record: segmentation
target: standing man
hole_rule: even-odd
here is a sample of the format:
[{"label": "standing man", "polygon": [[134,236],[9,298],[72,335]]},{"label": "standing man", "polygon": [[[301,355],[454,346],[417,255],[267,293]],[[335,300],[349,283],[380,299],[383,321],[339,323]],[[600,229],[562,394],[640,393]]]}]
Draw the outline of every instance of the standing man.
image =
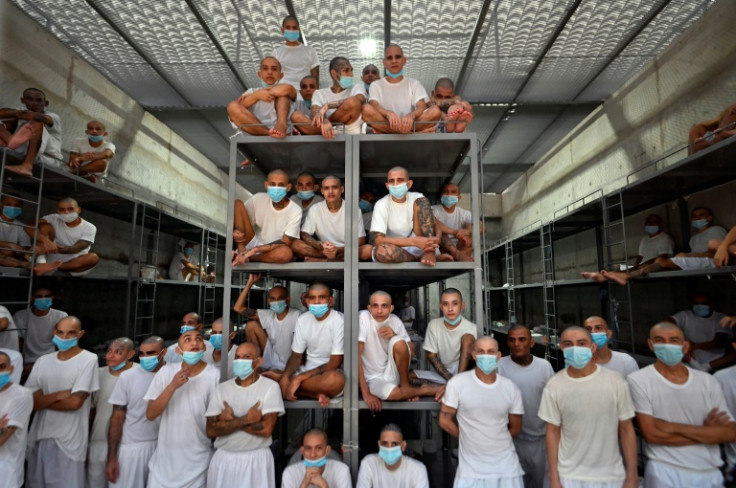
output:
[{"label": "standing man", "polygon": [[235,378],[219,384],[216,388],[206,412],[208,437],[213,438],[216,451],[210,463],[207,478],[207,488],[223,488],[237,486],[246,486],[250,488],[275,488],[274,459],[269,447],[272,441],[271,436],[279,415],[283,415],[285,411],[278,383],[259,375],[258,370],[262,360],[258,347],[250,342],[238,346],[233,363]]},{"label": "standing man", "polygon": [[410,457],[403,455],[407,445],[403,437],[403,432],[397,424],[389,423],[382,428],[378,442],[379,450],[378,454],[368,454],[361,462],[356,488],[429,488],[427,470],[424,464]]},{"label": "standing man", "polygon": [[311,429],[304,434],[300,449],[303,459],[301,463],[292,464],[285,469],[282,475],[282,483],[281,488],[352,488],[352,481],[350,471],[347,465],[339,461],[326,458],[331,450],[326,433],[319,429]]},{"label": "standing man", "polygon": [[11,364],[10,358],[5,352],[0,352],[0,477],[7,488],[21,488],[24,482],[24,463],[29,420],[33,407],[33,395],[31,391],[10,380],[15,368]]},{"label": "standing man", "polygon": [[42,356],[35,363],[25,386],[33,392],[35,416],[30,430],[27,481],[28,488],[83,488],[85,483],[85,464],[88,443],[90,404],[89,396],[100,388],[96,355],[81,348],[78,343],[84,333],[81,322],[77,317],[68,316],[55,325],[53,342],[60,351]]},{"label": "standing man", "polygon": [[636,410],[637,422],[647,443],[646,452],[648,460],[645,473],[645,486],[669,488],[692,486],[713,488],[723,486],[723,476],[718,468],[723,464],[718,444],[736,442],[736,424],[727,407],[725,398],[717,380],[708,374],[688,368],[682,362],[683,355],[687,354],[689,345],[682,330],[677,326],[668,322],[660,322],[651,328],[648,344],[658,358],[654,364],[630,375],[628,379]]},{"label": "standing man", "polygon": [[635,359],[628,354],[616,351],[612,351],[609,346],[609,342],[612,336],[612,332],[609,328],[607,323],[602,317],[596,316],[590,316],[584,322],[584,328],[590,332],[593,341],[596,343],[595,363],[601,366],[616,371],[625,378],[632,372],[638,371],[639,367]]},{"label": "standing man", "polygon": [[475,342],[472,355],[477,364],[475,369],[459,374],[448,382],[442,402],[439,420],[440,427],[454,437],[459,438],[459,461],[454,486],[459,487],[510,486],[521,486],[523,473],[512,440],[521,432],[524,410],[520,391],[513,382],[497,374],[497,361],[501,357],[496,339],[488,337],[482,337]]},{"label": "standing man", "polygon": [[139,354],[140,367],[133,367],[121,374],[108,401],[113,407],[108,434],[108,452],[106,474],[111,487],[126,488],[145,488],[149,472],[148,463],[156,449],[160,419],[149,421],[146,417],[147,402],[144,397],[155,375],[165,364],[163,360],[166,351],[163,339],[156,336],[150,336],[143,340],[139,347]]},{"label": "standing man", "polygon": [[[194,330],[199,332],[202,334],[204,327],[203,318],[195,312],[189,312],[183,316],[180,328],[180,334]],[[168,346],[165,358],[165,362],[170,364],[182,362],[182,357],[178,342]],[[204,340],[205,350],[205,354],[203,360],[208,363],[212,361],[214,349],[210,341]]]},{"label": "standing man", "polygon": [[315,78],[317,86],[319,86],[319,72],[320,62],[316,52],[311,46],[307,46],[299,42],[299,39],[301,34],[299,22],[294,16],[290,15],[283,18],[281,32],[285,40],[284,44],[273,50],[272,56],[280,62],[283,67],[283,83],[289,84],[298,90],[300,80],[305,76],[310,75]]},{"label": "standing man", "polygon": [[[558,488],[566,486],[590,486],[634,488],[638,485],[636,436],[632,421],[634,409],[626,380],[616,372],[599,366],[592,360],[596,347],[587,329],[577,326],[571,326],[562,331],[560,343],[568,367],[551,377],[543,392],[538,416],[547,423],[546,439],[549,470],[549,488]],[[626,466],[622,464],[621,452]]]},{"label": "standing man", "polygon": [[43,355],[53,353],[55,349],[53,341],[55,325],[67,316],[66,312],[52,308],[53,302],[53,294],[52,290],[41,285],[36,287],[32,292],[30,308],[19,310],[14,314],[13,319],[18,329],[20,346],[24,361],[24,375],[29,374],[34,363]]},{"label": "standing man", "polygon": [[[223,345],[223,317],[218,317],[212,324],[209,342],[211,343],[213,348],[211,358],[209,362],[219,369],[223,355],[222,347]],[[228,366],[228,379],[233,378],[232,366],[236,351],[235,345],[233,341],[236,335],[232,321],[230,321],[229,331],[228,352],[224,356]]]},{"label": "standing man", "polygon": [[405,295],[403,302],[403,306],[399,312],[398,316],[404,325],[407,330],[412,330],[416,320],[416,310],[411,304],[409,296]]},{"label": "standing man", "polygon": [[219,370],[202,360],[205,351],[204,340],[201,333],[194,329],[182,334],[178,341],[178,352],[183,356],[183,363],[167,364],[156,373],[143,399],[149,400],[145,417],[152,422],[161,416],[161,422],[156,450],[149,464],[148,488],[203,488],[206,484],[207,471],[212,453],[211,443],[206,434],[205,423],[205,414],[207,405],[220,379]]},{"label": "standing man", "polygon": [[554,374],[551,364],[545,359],[533,356],[531,352],[534,344],[530,330],[525,325],[515,324],[508,329],[507,343],[510,354],[500,359],[497,372],[503,377],[510,379],[520,390],[524,409],[524,413],[521,433],[514,440],[514,445],[524,473],[524,488],[543,487],[547,475],[546,424],[538,415],[543,390],[547,382]]}]

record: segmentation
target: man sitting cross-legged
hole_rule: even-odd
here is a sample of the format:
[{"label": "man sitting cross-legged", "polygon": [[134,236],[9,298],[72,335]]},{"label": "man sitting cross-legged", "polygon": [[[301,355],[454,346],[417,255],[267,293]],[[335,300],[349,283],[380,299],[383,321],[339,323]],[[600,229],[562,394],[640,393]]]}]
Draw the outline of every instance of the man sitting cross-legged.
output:
[{"label": "man sitting cross-legged", "polygon": [[431,93],[431,98],[429,104],[438,106],[442,112],[442,120],[437,127],[437,132],[450,133],[463,133],[473,118],[472,105],[454,93],[454,82],[449,78],[439,78],[434,89]]},{"label": "man sitting cross-legged", "polygon": [[[345,206],[342,198],[345,188],[340,178],[333,176],[328,176],[323,179],[321,190],[325,200],[314,205],[308,212],[300,231],[301,238],[293,241],[291,246],[294,253],[306,261],[344,261],[345,241]],[[365,233],[362,218],[359,214],[358,229],[359,260],[367,261],[371,259],[372,246],[365,244]]]},{"label": "man sitting cross-legged", "polygon": [[293,256],[290,246],[293,238],[298,238],[302,213],[301,208],[285,196],[291,187],[288,175],[284,170],[276,169],[269,173],[265,182],[266,193],[261,192],[254,195],[244,203],[240,200],[235,201],[233,239],[237,246],[237,254],[234,258],[233,265],[238,265],[253,261],[272,263],[286,263],[291,261]]},{"label": "man sitting cross-legged", "polygon": [[360,358],[358,365],[359,384],[363,398],[371,410],[381,410],[383,400],[395,401],[408,400],[416,400],[421,396],[431,395],[439,399],[444,391],[444,386],[434,383],[418,381],[409,369],[410,359],[413,354],[411,341],[400,319],[392,313],[393,308],[391,296],[387,292],[379,290],[370,295],[368,309],[360,312],[359,319],[358,351]]},{"label": "man sitting cross-legged", "polygon": [[442,232],[441,248],[452,255],[456,261],[473,261],[472,236],[472,215],[470,211],[461,208],[457,205],[461,197],[458,185],[451,183],[447,183],[442,186],[441,199],[441,205],[432,206],[433,214],[439,223],[439,227]]},{"label": "man sitting cross-legged", "polygon": [[18,219],[22,212],[22,200],[12,195],[3,194],[0,198],[0,266],[4,266],[18,268],[33,269],[36,275],[42,275],[59,267],[62,262],[50,263],[39,263],[34,266],[30,260],[30,253],[31,241],[28,234],[25,230],[25,224]]}]

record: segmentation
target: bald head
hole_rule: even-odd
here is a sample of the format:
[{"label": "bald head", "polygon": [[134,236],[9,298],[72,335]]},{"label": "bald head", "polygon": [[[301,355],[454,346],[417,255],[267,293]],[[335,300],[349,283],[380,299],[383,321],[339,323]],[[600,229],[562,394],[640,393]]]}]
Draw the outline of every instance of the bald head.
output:
[{"label": "bald head", "polygon": [[606,320],[599,316],[591,316],[586,319],[583,323],[584,328],[590,332],[604,332],[610,329],[609,328]]},{"label": "bald head", "polygon": [[77,208],[79,208],[79,204],[78,203],[74,198],[70,197],[66,197],[59,201],[59,204],[70,204]]},{"label": "bald head", "polygon": [[482,351],[493,350],[491,351],[497,352],[499,347],[497,341],[493,338],[489,336],[484,336],[477,339],[474,344],[474,352],[479,353]]},{"label": "bald head", "polygon": [[110,347],[118,348],[125,352],[133,351],[135,346],[132,340],[126,337],[120,337],[115,339],[110,343]]},{"label": "bald head", "polygon": [[308,439],[320,439],[321,442],[326,445],[328,441],[327,433],[320,429],[315,428],[311,429],[304,434],[302,444],[305,444]]},{"label": "bald head", "polygon": [[407,169],[401,166],[395,166],[388,170],[388,175],[391,175],[391,173],[402,173],[405,179],[409,179],[409,173]]},{"label": "bald head", "polygon": [[392,298],[390,294],[382,290],[377,290],[370,295],[369,299],[369,303],[373,303],[375,298],[381,297],[385,300],[387,300],[388,304],[392,304]]},{"label": "bald head", "polygon": [[679,326],[675,324],[670,322],[665,322],[663,321],[658,323],[651,327],[650,332],[650,339],[654,340],[661,333],[667,333],[666,335],[674,335],[678,336],[681,340],[685,339],[684,331]]},{"label": "bald head", "polygon": [[256,344],[250,342],[246,342],[239,345],[236,350],[235,357],[237,359],[248,359],[255,360],[261,357],[261,352],[260,347]]},{"label": "bald head", "polygon": [[2,366],[10,366],[11,362],[10,356],[7,353],[0,351],[0,371],[2,371]]},{"label": "bald head", "polygon": [[165,344],[164,340],[161,337],[157,336],[150,336],[146,338],[141,342],[141,345],[156,345],[160,347],[160,349],[163,349]]},{"label": "bald head", "polygon": [[332,293],[332,288],[326,284],[321,282],[315,282],[309,286],[308,293],[308,294],[314,292],[314,291],[323,290],[327,292],[331,297]]},{"label": "bald head", "polygon": [[56,325],[55,328],[60,330],[61,328],[73,330],[78,331],[82,330],[82,326],[81,321],[78,317],[74,316],[67,316],[59,321]]}]

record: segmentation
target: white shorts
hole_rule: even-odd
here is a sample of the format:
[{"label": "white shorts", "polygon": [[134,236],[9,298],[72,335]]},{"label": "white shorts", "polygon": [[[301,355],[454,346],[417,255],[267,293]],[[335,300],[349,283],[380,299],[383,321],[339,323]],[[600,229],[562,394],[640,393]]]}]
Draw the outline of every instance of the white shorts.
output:
[{"label": "white shorts", "polygon": [[88,456],[86,468],[87,477],[86,488],[107,488],[108,484],[106,476],[107,452],[107,441],[90,441],[88,449]]},{"label": "white shorts", "polygon": [[716,267],[711,257],[671,257],[671,261],[682,270],[694,270],[711,269]]},{"label": "white shorts", "polygon": [[76,461],[68,457],[57,445],[54,439],[43,439],[36,442],[28,459],[28,466],[26,478],[26,488],[83,488],[85,481],[85,461]]},{"label": "white shorts", "polygon": [[269,370],[279,370],[284,371],[286,364],[279,358],[274,349],[271,340],[269,339],[263,352],[263,362],[261,367],[264,371]]},{"label": "white shorts", "polygon": [[[453,488],[523,488],[524,486],[522,475],[515,477],[507,477],[491,479],[481,479],[456,477],[454,481]],[[567,485],[563,485],[567,488]]]},{"label": "white shorts", "polygon": [[623,480],[619,481],[607,482],[599,482],[591,481],[575,480],[561,477],[560,481],[564,488],[620,488],[623,484]]},{"label": "white shorts", "polygon": [[[382,400],[387,400],[393,390],[399,385],[400,377],[393,355],[393,349],[398,342],[407,343],[396,335],[389,340],[388,349],[388,361],[382,375],[370,379],[366,379],[370,392],[377,396]],[[409,348],[408,343],[405,347]]]},{"label": "white shorts", "polygon": [[719,488],[723,486],[723,477],[720,471],[716,469],[699,471],[680,468],[661,462],[649,460],[645,468],[644,486],[648,488],[677,488],[686,487],[709,488]]},{"label": "white shorts", "polygon": [[275,488],[275,476],[273,455],[268,447],[252,451],[242,452],[234,452],[218,449],[210,461],[207,477],[207,488],[230,488],[239,486],[253,488]]},{"label": "white shorts", "polygon": [[120,488],[136,488],[145,487],[149,472],[148,463],[156,448],[156,440],[153,441],[129,444],[120,444],[118,450],[119,477],[115,483],[109,483],[109,487]]},{"label": "white shorts", "polygon": [[527,439],[521,439],[518,437],[513,440],[514,444],[520,464],[524,472],[524,482],[525,488],[542,487],[547,479],[548,468],[547,461],[547,454],[545,437],[541,437],[533,440]]}]

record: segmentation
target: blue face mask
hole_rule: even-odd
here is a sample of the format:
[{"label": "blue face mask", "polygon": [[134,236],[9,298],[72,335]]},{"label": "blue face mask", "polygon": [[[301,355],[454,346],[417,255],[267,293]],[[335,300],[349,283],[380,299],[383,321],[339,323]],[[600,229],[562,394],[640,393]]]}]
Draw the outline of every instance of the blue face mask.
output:
[{"label": "blue face mask", "polygon": [[7,206],[3,206],[3,214],[6,218],[11,219],[15,219],[21,215],[22,211],[22,209],[18,207],[9,206],[5,205]]},{"label": "blue face mask", "polygon": [[148,356],[146,357],[140,357],[139,361],[141,367],[145,370],[150,372],[154,370],[158,366],[159,362],[159,358],[156,356]]},{"label": "blue face mask", "polygon": [[576,369],[582,369],[589,363],[592,358],[592,351],[590,348],[578,346],[571,346],[564,349],[563,351],[566,362],[566,366],[570,366]]},{"label": "blue face mask", "polygon": [[305,100],[307,99],[303,100],[304,105],[307,109],[311,109],[312,105],[312,100]]},{"label": "blue face mask", "polygon": [[402,66],[402,68],[399,72],[395,74],[390,72],[391,71],[386,70],[386,76],[387,76],[394,79],[401,77],[404,73],[404,69]]},{"label": "blue face mask", "polygon": [[659,226],[645,226],[645,232],[649,235],[653,235],[659,232]]},{"label": "blue face mask", "polygon": [[8,371],[0,373],[0,389],[4,388],[10,381],[10,373],[11,372]]},{"label": "blue face mask", "polygon": [[49,297],[45,298],[35,298],[33,302],[33,306],[37,309],[43,311],[45,311],[51,308],[53,299]]},{"label": "blue face mask", "polygon": [[53,335],[52,341],[60,351],[65,351],[76,346],[78,343],[78,338],[62,339],[55,335]]},{"label": "blue face mask", "polygon": [[329,308],[328,304],[310,304],[309,306],[309,310],[316,318],[320,318],[322,317],[328,312]]},{"label": "blue face mask", "polygon": [[124,361],[122,362],[116,366],[112,366],[109,368],[113,371],[119,371],[125,367],[127,363],[127,361]]},{"label": "blue face mask", "polygon": [[476,364],[480,370],[487,375],[491,374],[492,372],[496,370],[497,364],[497,356],[490,354],[480,354],[476,356]]},{"label": "blue face mask", "polygon": [[298,191],[297,194],[298,198],[304,201],[304,200],[308,200],[314,197],[314,191],[309,190],[311,191]]},{"label": "blue face mask", "polygon": [[278,315],[279,314],[283,313],[284,311],[287,307],[287,302],[284,300],[280,300],[278,301],[274,301],[269,304],[269,306],[270,310],[271,310]]},{"label": "blue face mask", "polygon": [[203,359],[204,351],[186,351],[182,353],[183,361],[187,364],[191,366],[196,364]]},{"label": "blue face mask", "polygon": [[314,467],[317,468],[321,468],[325,466],[327,461],[326,456],[324,456],[320,458],[315,460],[309,460],[305,458],[302,460],[303,464],[306,468]]},{"label": "blue face mask", "polygon": [[671,367],[676,365],[681,362],[684,356],[682,345],[672,344],[654,344],[653,348],[656,357],[666,365]]},{"label": "blue face mask", "polygon": [[287,193],[287,189],[285,187],[269,186],[267,190],[267,193],[274,203],[278,203],[285,197]]},{"label": "blue face mask", "polygon": [[598,349],[602,348],[607,345],[608,341],[608,338],[607,333],[603,332],[596,332],[591,334],[593,340],[596,344],[598,348]]},{"label": "blue face mask", "polygon": [[193,248],[186,248],[185,247],[184,252],[187,256],[192,255],[194,251]]},{"label": "blue face mask", "polygon": [[234,359],[233,362],[233,371],[234,375],[243,380],[250,376],[254,370],[252,366],[252,360],[248,359]]},{"label": "blue face mask", "polygon": [[402,455],[401,446],[387,447],[379,446],[379,450],[378,455],[387,465],[392,466],[396,464],[400,460]]},{"label": "blue face mask", "polygon": [[196,328],[197,327],[186,325],[182,325],[180,328],[180,334],[183,334],[189,331],[195,330]]},{"label": "blue face mask", "polygon": [[[463,316],[462,315],[458,315],[455,319],[449,319],[449,318],[445,316],[443,320],[453,326],[458,325],[463,318]],[[409,305],[407,304],[406,304],[407,306]]]},{"label": "blue face mask", "polygon": [[279,83],[278,80],[274,83],[270,85],[261,79],[260,81],[261,85],[261,87],[265,89],[276,86]]},{"label": "blue face mask", "polygon": [[403,183],[396,185],[387,187],[391,196],[399,200],[404,198],[408,191],[408,187],[407,183]]},{"label": "blue face mask", "polygon": [[697,229],[700,230],[704,228],[708,225],[708,223],[707,219],[699,219],[691,222],[691,225]]},{"label": "blue face mask", "polygon": [[339,82],[340,86],[344,89],[348,89],[352,87],[354,83],[354,79],[351,77],[347,77],[341,76]]},{"label": "blue face mask", "polygon": [[104,136],[102,135],[96,135],[98,136],[92,135],[88,135],[88,137],[89,141],[94,142],[101,142],[104,140]]},{"label": "blue face mask", "polygon": [[372,210],[373,206],[369,201],[361,199],[360,201],[359,199],[359,208],[364,212],[368,212]]},{"label": "blue face mask", "polygon": [[709,305],[703,304],[697,304],[692,307],[693,314],[697,316],[697,317],[704,318],[711,314],[711,308]]},{"label": "blue face mask", "polygon": [[211,334],[209,340],[215,350],[221,350],[223,341],[223,337],[221,333],[219,334],[213,334],[215,333]]},{"label": "blue face mask", "polygon": [[460,199],[456,196],[452,195],[442,195],[441,198],[441,202],[443,206],[449,208],[457,204],[459,200]]},{"label": "blue face mask", "polygon": [[283,35],[286,40],[286,41],[293,42],[297,41],[299,38],[299,31],[297,30],[284,30],[284,31]]}]

